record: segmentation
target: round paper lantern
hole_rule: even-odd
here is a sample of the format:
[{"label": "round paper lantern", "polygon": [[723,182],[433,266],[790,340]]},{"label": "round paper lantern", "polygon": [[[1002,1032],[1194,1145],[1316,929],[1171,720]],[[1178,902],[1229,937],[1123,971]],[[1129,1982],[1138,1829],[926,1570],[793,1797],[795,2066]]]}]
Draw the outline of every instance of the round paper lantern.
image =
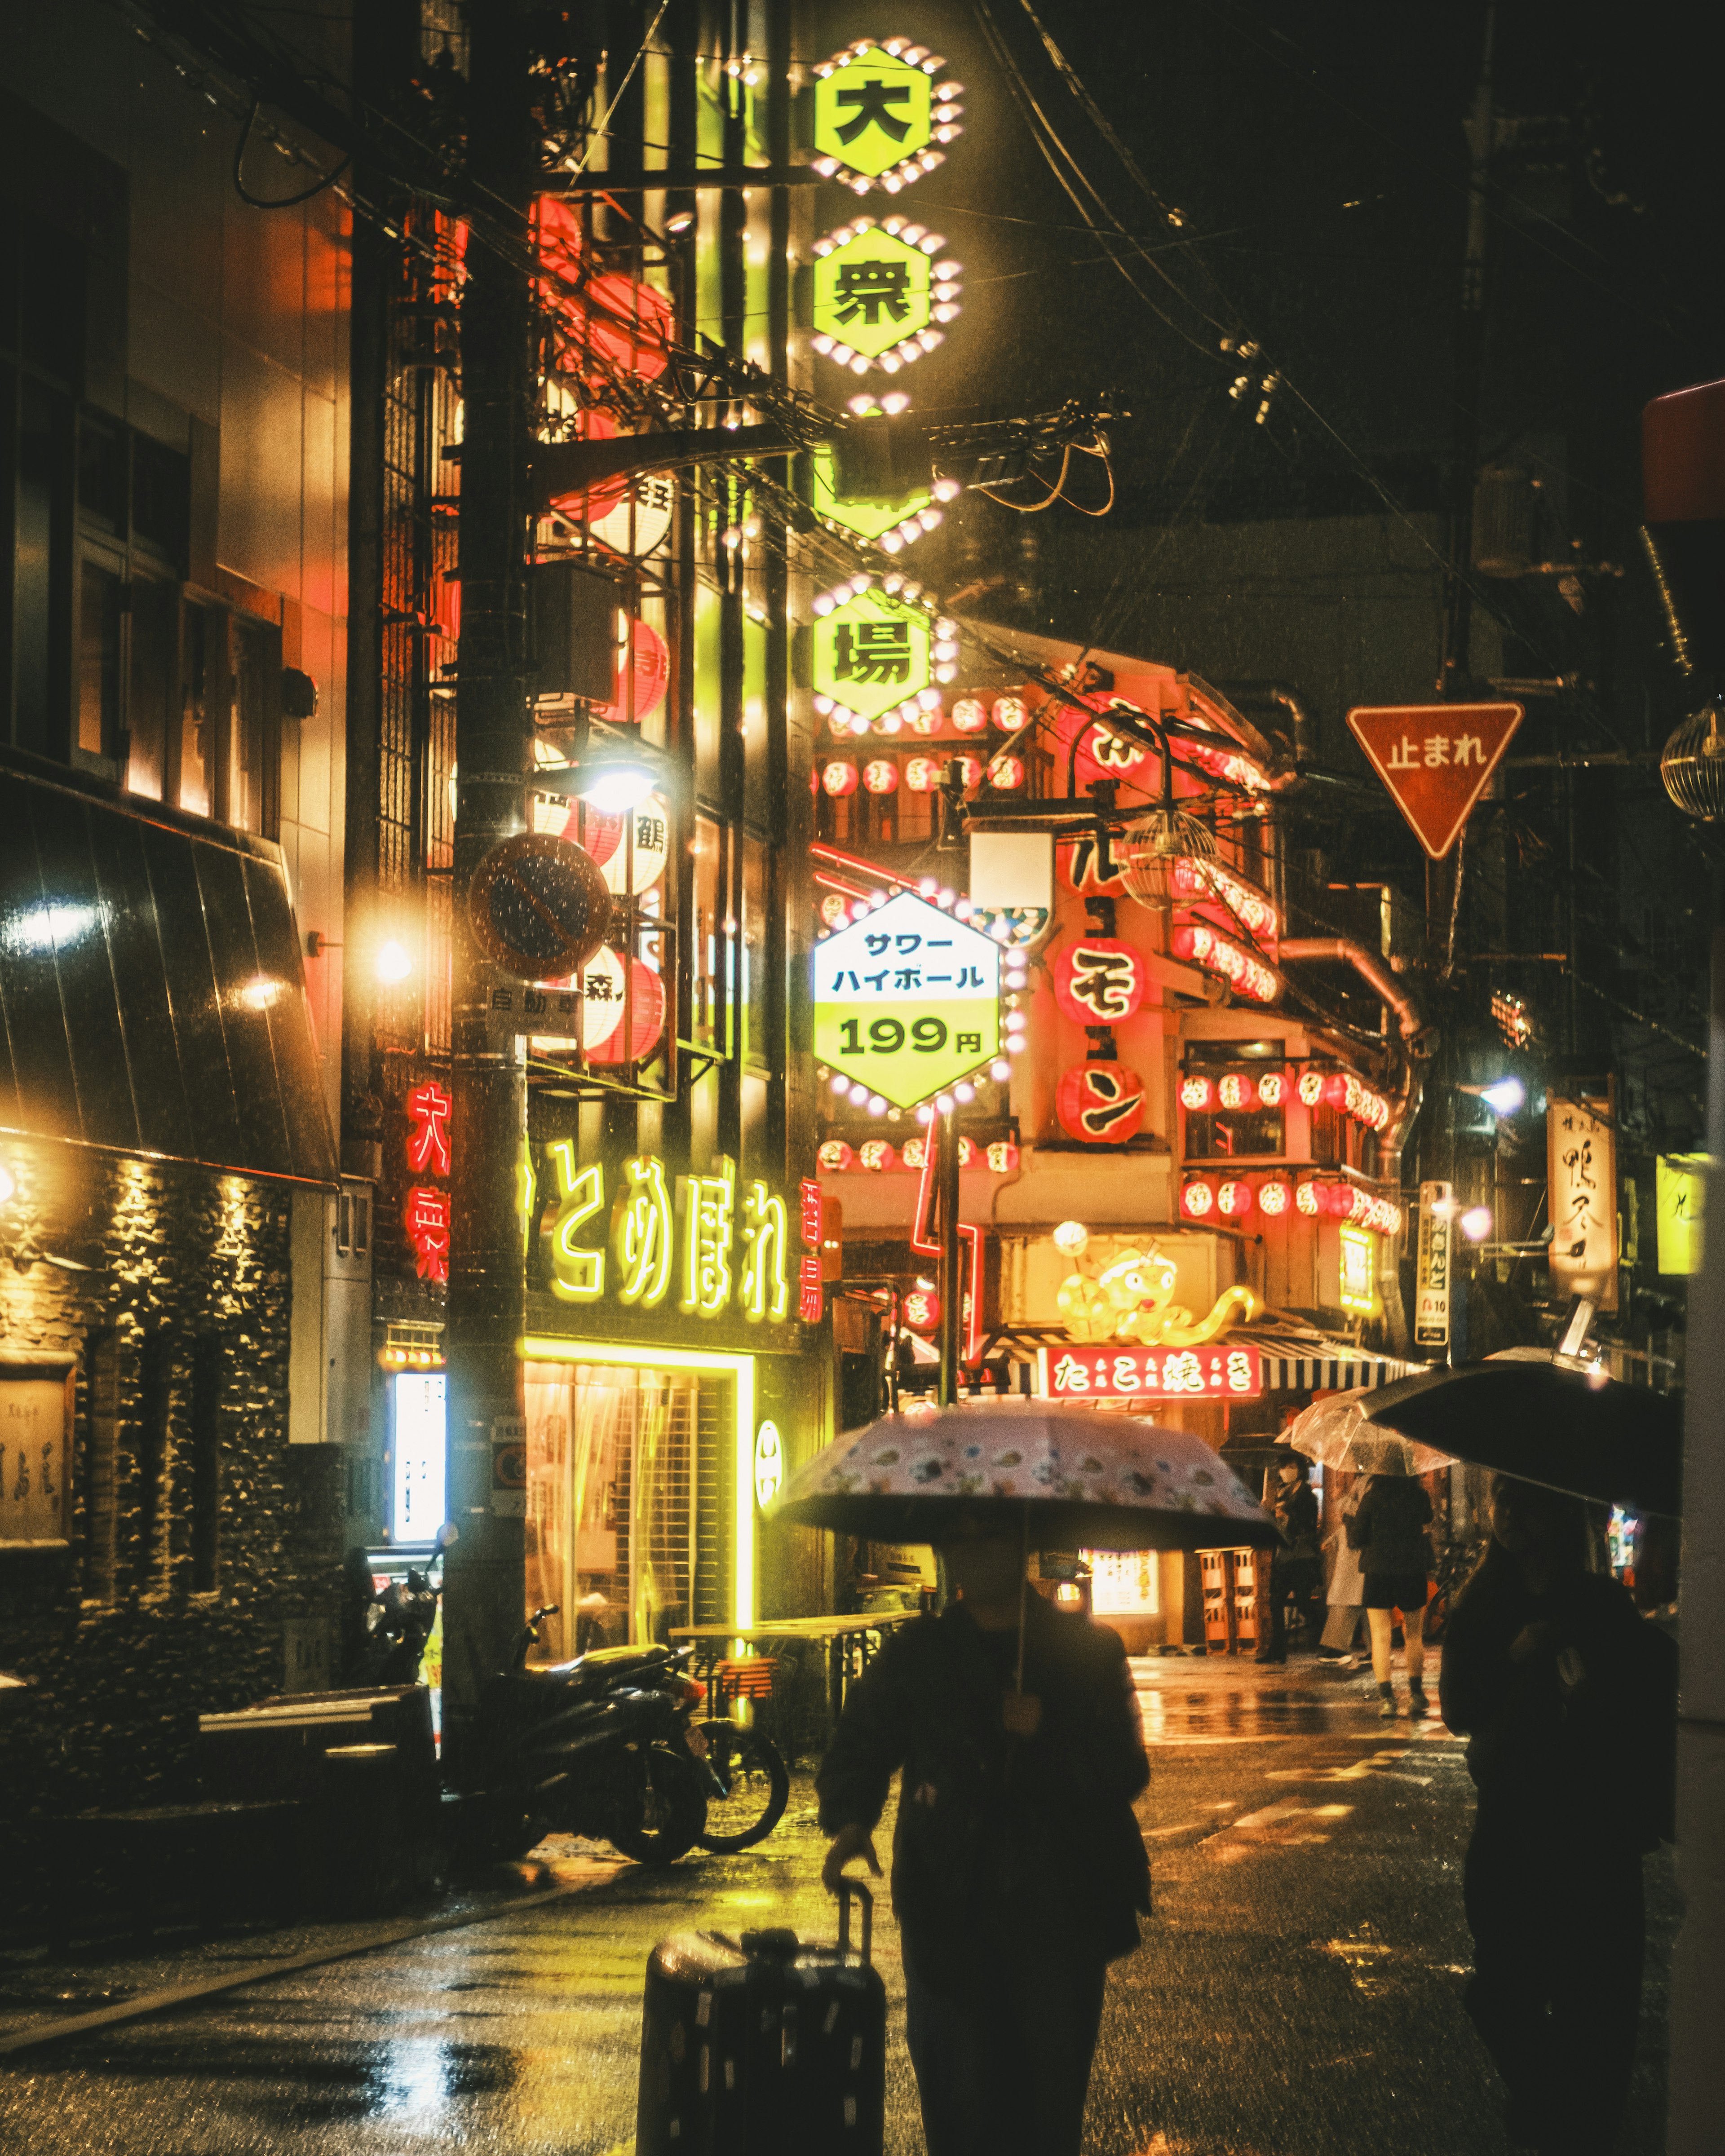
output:
[{"label": "round paper lantern", "polygon": [[1200,1075],[1188,1075],[1182,1080],[1180,1088],[1180,1105],[1189,1112],[1208,1112],[1214,1103],[1212,1081],[1207,1077]]},{"label": "round paper lantern", "polygon": [[616,1020],[600,1045],[588,1048],[588,1060],[601,1063],[639,1060],[654,1050],[663,1034],[666,1003],[664,983],[657,972],[640,958],[630,958],[629,972],[629,1023],[625,1037],[620,1000]]},{"label": "round paper lantern", "polygon": [[896,759],[875,758],[865,764],[862,774],[863,785],[871,794],[886,795],[896,791],[899,783],[899,771]]},{"label": "round paper lantern", "polygon": [[1249,1075],[1230,1072],[1222,1077],[1218,1085],[1218,1097],[1220,1106],[1224,1110],[1235,1111],[1250,1110],[1255,1106],[1258,1096],[1256,1085]]},{"label": "round paper lantern", "polygon": [[1143,1112],[1143,1082],[1137,1073],[1116,1062],[1098,1060],[1075,1066],[1062,1075],[1056,1090],[1056,1111],[1060,1123],[1068,1135],[1086,1143],[1122,1143],[1136,1133],[1142,1123]]},{"label": "round paper lantern", "polygon": [[911,732],[924,737],[937,735],[941,732],[945,722],[944,715],[939,706],[927,707],[918,704],[912,710],[909,721]]},{"label": "round paper lantern", "polygon": [[902,1299],[901,1308],[905,1322],[911,1328],[918,1332],[933,1331],[938,1325],[942,1311],[938,1296],[932,1291],[915,1287],[906,1293]]},{"label": "round paper lantern", "polygon": [[1260,1210],[1267,1218],[1279,1218],[1287,1214],[1292,1198],[1291,1186],[1286,1177],[1271,1176],[1261,1181],[1257,1192],[1257,1201]]},{"label": "round paper lantern", "polygon": [[927,1141],[921,1137],[911,1137],[905,1141],[901,1148],[901,1160],[906,1168],[920,1172],[926,1165],[927,1155]]},{"label": "round paper lantern", "polygon": [[1134,1015],[1142,1001],[1146,977],[1143,957],[1133,946],[1119,939],[1084,935],[1061,950],[1054,969],[1056,1002],[1065,1015],[1077,1024],[1089,1025],[1119,1024]]},{"label": "round paper lantern", "polygon": [[993,723],[1001,732],[1012,732],[1024,726],[1028,715],[1024,699],[1016,696],[1006,696],[995,699],[992,709]]},{"label": "round paper lantern", "polygon": [[991,759],[988,767],[988,783],[999,790],[1015,790],[1024,784],[1025,767],[1022,758],[1013,755],[999,755]]},{"label": "round paper lantern", "polygon": [[979,698],[968,697],[957,700],[953,705],[951,715],[952,726],[960,732],[974,733],[986,731],[988,722],[988,707]]},{"label": "round paper lantern", "polygon": [[907,760],[905,769],[905,781],[909,790],[921,793],[932,793],[939,788],[942,766],[935,758],[915,755]]},{"label": "round paper lantern", "polygon": [[850,902],[842,893],[829,892],[820,900],[819,917],[828,927],[835,931],[849,923],[850,914]]},{"label": "round paper lantern", "polygon": [[1340,1182],[1329,1184],[1326,1192],[1327,1209],[1332,1217],[1348,1220],[1352,1215],[1355,1207],[1356,1193],[1353,1186]]},{"label": "round paper lantern", "polygon": [[1276,1109],[1283,1106],[1286,1096],[1286,1081],[1283,1073],[1277,1071],[1262,1073],[1255,1081],[1259,1102],[1266,1109]]},{"label": "round paper lantern", "polygon": [[983,766],[979,759],[968,756],[961,756],[951,760],[959,767],[961,786],[966,790],[973,789],[980,784],[983,775]]},{"label": "round paper lantern", "polygon": [[1312,1180],[1307,1179],[1299,1183],[1296,1189],[1295,1200],[1297,1209],[1301,1214],[1309,1217],[1317,1217],[1324,1209],[1322,1187]]},{"label": "round paper lantern", "polygon": [[1347,1073],[1332,1072],[1324,1076],[1321,1095],[1325,1104],[1337,1110],[1345,1109],[1348,1104],[1350,1084],[1358,1085]]},{"label": "round paper lantern", "polygon": [[631,889],[638,896],[650,889],[665,873],[670,850],[670,822],[666,805],[656,797],[651,797],[627,814],[600,811],[584,803],[580,842],[599,866],[608,891],[620,895]]},{"label": "round paper lantern", "polygon": [[614,666],[615,694],[612,704],[595,706],[598,716],[613,723],[636,722],[651,714],[663,701],[668,686],[670,667],[669,649],[658,631],[644,621],[631,619]]},{"label": "round paper lantern", "polygon": [[1224,1181],[1219,1186],[1217,1194],[1217,1209],[1225,1219],[1236,1219],[1244,1218],[1251,1209],[1253,1194],[1250,1183],[1242,1179],[1234,1178]]},{"label": "round paper lantern", "polygon": [[624,1005],[624,965],[622,957],[608,946],[601,946],[563,985],[577,987],[581,993],[582,1045],[588,1060],[600,1060],[600,1052],[621,1025]]},{"label": "round paper lantern", "polygon": [[1012,1140],[996,1140],[987,1146],[987,1162],[990,1171],[996,1173],[1009,1173],[1019,1168],[1019,1149]]},{"label": "round paper lantern", "polygon": [[880,1173],[896,1166],[896,1154],[891,1142],[882,1140],[871,1140],[865,1142],[859,1150],[858,1157],[863,1169]]},{"label": "round paper lantern", "polygon": [[669,473],[641,475],[633,482],[633,500],[627,495],[612,509],[592,521],[593,534],[617,553],[639,560],[653,553],[669,535],[675,506],[676,482]]},{"label": "round paper lantern", "polygon": [[820,777],[823,788],[829,795],[837,797],[847,796],[857,789],[859,781],[856,766],[848,760],[835,760],[826,763]]},{"label": "round paper lantern", "polygon": [[1198,1219],[1208,1218],[1215,1209],[1216,1195],[1214,1187],[1202,1177],[1189,1178],[1183,1186],[1180,1197],[1180,1209],[1185,1217]]},{"label": "round paper lantern", "polygon": [[850,1145],[840,1139],[829,1139],[820,1143],[818,1152],[818,1164],[821,1169],[830,1173],[845,1172],[853,1166],[855,1156]]},{"label": "round paper lantern", "polygon": [[1309,1108],[1317,1106],[1323,1098],[1325,1081],[1324,1075],[1319,1071],[1306,1070],[1299,1075],[1297,1089],[1299,1099],[1303,1105]]}]

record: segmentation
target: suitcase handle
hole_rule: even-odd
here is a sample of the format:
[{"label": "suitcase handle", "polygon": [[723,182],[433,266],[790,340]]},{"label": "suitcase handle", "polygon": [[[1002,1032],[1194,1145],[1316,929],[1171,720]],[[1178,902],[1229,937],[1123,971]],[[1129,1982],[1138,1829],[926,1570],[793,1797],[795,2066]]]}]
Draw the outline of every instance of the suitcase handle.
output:
[{"label": "suitcase handle", "polygon": [[871,1966],[873,1899],[870,1888],[860,1880],[841,1876],[838,1887],[839,1917],[839,1948],[842,1955],[850,1952],[850,1905],[853,1897],[860,1900],[862,1909],[860,1952],[864,1966]]}]

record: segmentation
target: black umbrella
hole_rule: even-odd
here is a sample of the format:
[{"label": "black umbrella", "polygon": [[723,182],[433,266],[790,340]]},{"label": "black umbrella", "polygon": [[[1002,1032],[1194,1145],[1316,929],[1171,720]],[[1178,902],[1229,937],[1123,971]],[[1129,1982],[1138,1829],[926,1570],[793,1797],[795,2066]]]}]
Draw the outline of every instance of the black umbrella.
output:
[{"label": "black umbrella", "polygon": [[1359,1402],[1369,1422],[1467,1461],[1513,1477],[1640,1512],[1681,1516],[1681,1413],[1675,1398],[1548,1361],[1504,1359],[1430,1372],[1370,1391]]}]

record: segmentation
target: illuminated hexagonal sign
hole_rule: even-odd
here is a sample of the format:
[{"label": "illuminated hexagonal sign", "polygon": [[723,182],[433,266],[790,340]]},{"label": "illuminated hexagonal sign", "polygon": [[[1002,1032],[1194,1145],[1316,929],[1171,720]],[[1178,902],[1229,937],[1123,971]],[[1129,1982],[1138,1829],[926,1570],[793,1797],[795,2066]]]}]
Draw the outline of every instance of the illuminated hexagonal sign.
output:
[{"label": "illuminated hexagonal sign", "polygon": [[812,954],[814,1055],[841,1080],[901,1109],[914,1107],[993,1062],[1001,1054],[1001,946],[934,904],[902,892],[860,921],[819,942]]},{"label": "illuminated hexagonal sign", "polygon": [[858,374],[878,368],[891,375],[936,347],[943,339],[942,326],[959,314],[962,266],[947,255],[945,238],[895,215],[879,223],[864,216],[823,236],[814,245],[811,344],[815,352]]},{"label": "illuminated hexagonal sign", "polygon": [[962,85],[944,79],[945,61],[926,48],[896,36],[880,42],[863,38],[815,69],[813,132],[816,170],[864,193],[875,186],[894,193],[942,162],[942,146],[961,134]]},{"label": "illuminated hexagonal sign", "polygon": [[876,587],[855,593],[817,618],[813,630],[812,682],[818,711],[825,716],[838,710],[865,724],[906,705],[914,706],[934,680],[934,624],[926,608],[902,603]]}]

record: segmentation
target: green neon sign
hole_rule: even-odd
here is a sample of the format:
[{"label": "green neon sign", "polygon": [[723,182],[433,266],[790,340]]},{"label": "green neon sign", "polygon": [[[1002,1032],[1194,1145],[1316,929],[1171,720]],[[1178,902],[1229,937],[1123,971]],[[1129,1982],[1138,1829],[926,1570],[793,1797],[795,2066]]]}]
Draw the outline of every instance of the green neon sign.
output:
[{"label": "green neon sign", "polygon": [[935,129],[933,84],[922,67],[870,44],[841,54],[817,76],[814,95],[814,142],[818,156],[850,172],[875,180],[911,165],[900,177],[920,177],[920,157],[933,142]]},{"label": "green neon sign", "polygon": [[932,263],[924,249],[880,227],[874,226],[859,232],[853,229],[824,254],[818,249],[814,270],[813,328],[833,346],[873,360],[892,355],[903,362],[922,354],[921,335],[930,331],[933,320]]},{"label": "green neon sign", "polygon": [[815,622],[813,635],[812,684],[823,716],[836,709],[848,711],[854,719],[870,721],[916,700],[933,684],[932,624],[926,611],[901,604],[881,591],[872,588],[848,599]]}]

